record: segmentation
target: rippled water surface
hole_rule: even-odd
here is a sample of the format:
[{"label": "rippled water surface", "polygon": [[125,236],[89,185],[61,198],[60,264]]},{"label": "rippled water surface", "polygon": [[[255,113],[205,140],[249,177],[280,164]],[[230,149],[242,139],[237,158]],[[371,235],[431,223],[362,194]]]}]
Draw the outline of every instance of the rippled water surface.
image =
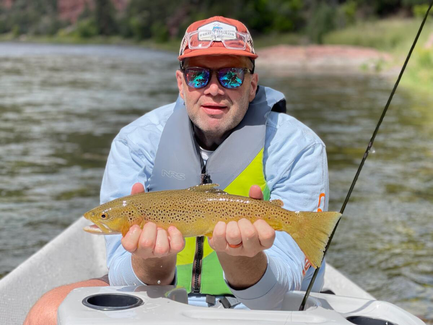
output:
[{"label": "rippled water surface", "polygon": [[[155,107],[175,100],[177,95],[174,74],[177,67],[176,55],[132,47],[0,44],[0,277],[6,274],[59,233],[87,210],[98,204],[98,193],[103,170],[111,141],[120,128]],[[425,319],[433,320],[433,140],[433,101],[399,89],[396,95],[352,196],[328,256],[328,261],[377,298],[390,301]],[[389,82],[373,76],[333,76],[292,74],[283,78],[259,67],[262,84],[271,86],[285,93],[288,103],[288,112],[314,129],[327,144],[330,173],[331,196],[330,209],[339,210],[391,89]]]}]

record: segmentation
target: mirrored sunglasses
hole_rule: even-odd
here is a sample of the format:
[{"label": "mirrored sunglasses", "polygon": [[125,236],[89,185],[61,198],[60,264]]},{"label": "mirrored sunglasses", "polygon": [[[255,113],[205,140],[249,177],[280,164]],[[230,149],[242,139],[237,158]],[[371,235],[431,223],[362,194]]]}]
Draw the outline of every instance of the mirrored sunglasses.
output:
[{"label": "mirrored sunglasses", "polygon": [[187,85],[192,88],[198,89],[206,87],[208,84],[214,71],[216,72],[217,78],[221,86],[228,89],[234,89],[239,87],[243,84],[245,73],[252,73],[251,69],[245,68],[223,68],[216,70],[200,67],[190,67],[184,68],[182,70],[184,74]]}]

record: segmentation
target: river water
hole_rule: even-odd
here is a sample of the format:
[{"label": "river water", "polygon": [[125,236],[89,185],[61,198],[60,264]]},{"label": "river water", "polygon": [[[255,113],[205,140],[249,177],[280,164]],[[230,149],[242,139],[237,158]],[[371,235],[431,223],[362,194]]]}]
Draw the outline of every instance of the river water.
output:
[{"label": "river water", "polygon": [[[87,210],[98,204],[98,191],[111,141],[120,128],[153,108],[175,100],[177,93],[174,75],[177,66],[175,54],[132,47],[22,44],[0,43],[0,277],[5,275],[58,234]],[[390,301],[427,320],[433,320],[433,140],[433,100],[399,89],[396,95],[350,200],[328,256],[328,261],[378,299]],[[281,76],[259,67],[261,84],[274,87],[286,94],[288,112],[315,130],[327,145],[331,188],[330,210],[339,210],[391,89],[390,82],[377,76],[292,74]]]}]

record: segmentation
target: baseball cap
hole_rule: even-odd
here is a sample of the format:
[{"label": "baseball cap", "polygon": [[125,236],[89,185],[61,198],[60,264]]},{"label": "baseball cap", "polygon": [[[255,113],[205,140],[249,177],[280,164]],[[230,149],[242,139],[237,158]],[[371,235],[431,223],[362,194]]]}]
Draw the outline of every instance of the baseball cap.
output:
[{"label": "baseball cap", "polygon": [[187,29],[181,43],[178,58],[180,61],[186,58],[209,55],[230,55],[245,56],[255,60],[258,56],[255,52],[252,38],[247,28],[244,24],[237,20],[220,16],[215,16],[210,18],[192,23]]}]

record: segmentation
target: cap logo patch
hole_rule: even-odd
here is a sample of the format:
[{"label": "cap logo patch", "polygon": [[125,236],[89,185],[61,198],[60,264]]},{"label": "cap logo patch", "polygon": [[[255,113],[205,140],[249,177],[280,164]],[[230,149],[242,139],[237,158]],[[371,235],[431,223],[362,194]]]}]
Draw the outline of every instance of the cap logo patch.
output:
[{"label": "cap logo patch", "polygon": [[202,26],[197,29],[199,31],[198,38],[200,41],[207,40],[212,41],[210,40],[216,41],[229,40],[237,38],[236,33],[236,26],[216,21]]}]

